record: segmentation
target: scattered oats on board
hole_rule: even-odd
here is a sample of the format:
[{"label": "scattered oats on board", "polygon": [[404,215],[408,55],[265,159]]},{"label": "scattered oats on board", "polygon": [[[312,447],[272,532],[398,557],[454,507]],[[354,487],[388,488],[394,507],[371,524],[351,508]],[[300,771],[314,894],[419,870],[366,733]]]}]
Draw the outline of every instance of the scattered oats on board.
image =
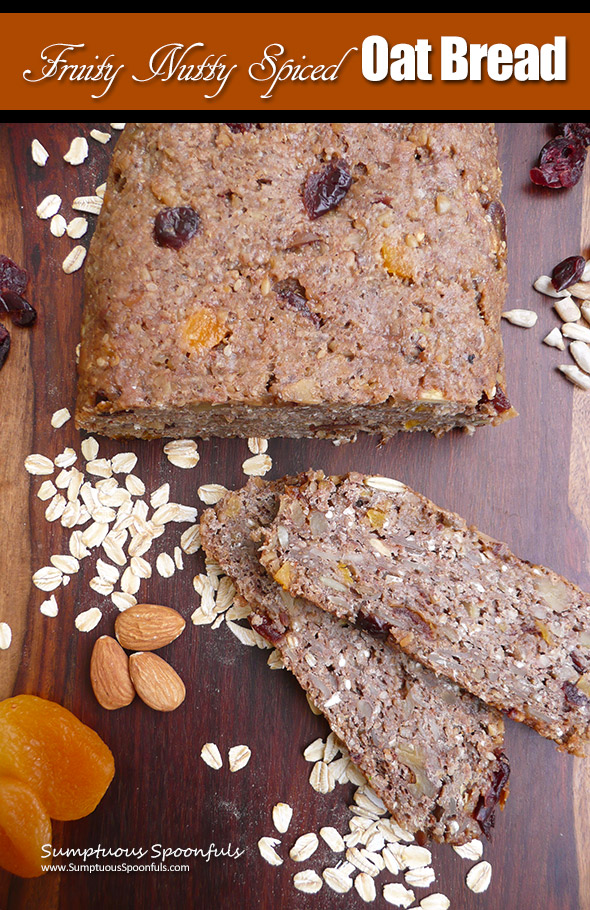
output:
[{"label": "scattered oats on board", "polygon": [[199,498],[207,505],[213,505],[220,501],[227,492],[227,488],[220,484],[207,484],[199,487],[197,491]]},{"label": "scattered oats on board", "polygon": [[102,144],[105,144],[109,142],[111,138],[111,134],[97,129],[92,129],[90,132],[90,136],[96,141]]},{"label": "scattered oats on board", "polygon": [[272,818],[274,826],[279,833],[286,833],[289,827],[293,813],[292,807],[285,803],[279,802],[272,808]]},{"label": "scattered oats on board", "polygon": [[470,869],[466,876],[466,883],[469,889],[476,893],[481,893],[487,890],[491,881],[492,869],[491,864],[486,861],[482,861]]},{"label": "scattered oats on board", "polygon": [[176,569],[174,561],[168,553],[160,553],[156,560],[156,568],[158,572],[163,578],[171,578]]},{"label": "scattered oats on board", "polygon": [[349,875],[343,869],[336,867],[329,867],[324,869],[322,875],[325,882],[332,890],[338,893],[347,893],[352,888],[353,882]]},{"label": "scattered oats on board", "polygon": [[64,217],[60,213],[56,213],[51,219],[50,224],[50,231],[52,235],[58,238],[63,236],[67,229],[67,223]]},{"label": "scattered oats on board", "polygon": [[354,880],[354,885],[357,892],[364,902],[373,902],[376,898],[376,890],[375,883],[372,877],[365,872],[360,872]]},{"label": "scattered oats on board", "polygon": [[27,472],[33,475],[49,475],[54,473],[54,463],[48,457],[38,454],[31,454],[25,458],[24,466]]},{"label": "scattered oats on board", "polygon": [[266,453],[268,448],[268,441],[266,438],[258,437],[250,437],[247,442],[248,448],[251,453],[255,455],[262,454]]},{"label": "scattered oats on board", "polygon": [[429,867],[420,867],[418,868],[408,870],[405,874],[406,883],[414,887],[425,888],[430,886],[435,879],[435,873],[433,869]]},{"label": "scattered oats on board", "polygon": [[88,143],[85,137],[78,136],[73,139],[67,152],[63,157],[63,160],[73,165],[80,165],[85,161],[89,153]]},{"label": "scattered oats on board", "polygon": [[219,749],[215,743],[207,743],[202,747],[200,755],[202,759],[207,765],[215,770],[221,769],[223,762]]},{"label": "scattered oats on board", "polygon": [[62,201],[60,196],[56,194],[50,194],[43,199],[37,206],[36,213],[39,218],[43,220],[49,220],[56,214],[57,214],[61,206]]},{"label": "scattered oats on board", "polygon": [[58,604],[56,598],[53,593],[50,598],[42,602],[39,608],[40,612],[44,615],[52,618],[58,615]]},{"label": "scattered oats on board", "polygon": [[51,419],[51,426],[56,429],[61,428],[64,424],[70,420],[71,414],[68,408],[64,407],[54,412]]},{"label": "scattered oats on board", "polygon": [[305,893],[317,893],[323,887],[323,882],[319,875],[313,870],[309,869],[296,873],[293,878],[294,887],[298,890]]},{"label": "scattered oats on board", "polygon": [[261,837],[258,842],[258,848],[262,858],[272,865],[281,865],[283,861],[274,848],[280,845],[280,839],[269,837]]},{"label": "scattered oats on board", "polygon": [[64,273],[71,274],[80,269],[86,257],[86,248],[80,245],[76,245],[70,252],[63,261],[62,266]]},{"label": "scattered oats on board", "polygon": [[251,751],[249,747],[244,745],[237,745],[229,749],[229,767],[231,772],[235,772],[244,768],[250,760],[251,756]]},{"label": "scattered oats on board", "polygon": [[12,631],[10,625],[6,622],[2,621],[4,622],[0,622],[0,650],[7,650],[10,646],[12,639]]},{"label": "scattered oats on board", "polygon": [[450,901],[443,893],[432,893],[421,900],[419,905],[422,910],[449,910],[450,906]]},{"label": "scattered oats on board", "polygon": [[242,465],[243,472],[248,476],[264,476],[272,467],[272,459],[266,454],[257,454],[245,460]]},{"label": "scattered oats on board", "polygon": [[395,883],[389,883],[383,886],[383,896],[387,903],[398,907],[409,908],[415,899],[415,893],[410,889],[406,889],[403,884]]},{"label": "scattered oats on board", "polygon": [[102,206],[102,200],[99,196],[94,195],[90,196],[84,196],[76,197],[72,203],[72,209],[90,214],[99,214]]},{"label": "scattered oats on board", "polygon": [[41,167],[44,167],[49,157],[49,153],[39,140],[33,139],[31,146],[31,153],[34,163]]},{"label": "scattered oats on board", "polygon": [[95,607],[80,613],[75,619],[75,625],[78,630],[82,632],[88,632],[94,629],[100,621],[102,614],[100,610]]},{"label": "scattered oats on board", "polygon": [[337,830],[337,829],[331,826],[323,826],[319,832],[320,836],[328,846],[332,852],[337,853],[344,852],[345,844],[341,835]]},{"label": "scattered oats on board", "polygon": [[194,468],[198,463],[200,458],[195,440],[184,439],[182,440],[174,440],[165,444],[163,450],[170,462],[175,466],[186,469]]},{"label": "scattered oats on board", "polygon": [[66,227],[66,234],[72,239],[79,239],[86,234],[89,225],[87,220],[81,216],[77,216],[70,220]]},{"label": "scattered oats on board", "polygon": [[476,838],[462,845],[457,846],[453,846],[453,849],[461,858],[473,861],[479,860],[483,854],[483,845],[482,841]]},{"label": "scattered oats on board", "polygon": [[295,862],[301,862],[306,860],[315,853],[319,844],[318,836],[313,832],[299,836],[289,852],[290,858]]},{"label": "scattered oats on board", "polygon": [[46,566],[36,571],[32,577],[33,584],[40,590],[48,592],[54,590],[62,584],[63,573],[58,569],[52,566]]}]

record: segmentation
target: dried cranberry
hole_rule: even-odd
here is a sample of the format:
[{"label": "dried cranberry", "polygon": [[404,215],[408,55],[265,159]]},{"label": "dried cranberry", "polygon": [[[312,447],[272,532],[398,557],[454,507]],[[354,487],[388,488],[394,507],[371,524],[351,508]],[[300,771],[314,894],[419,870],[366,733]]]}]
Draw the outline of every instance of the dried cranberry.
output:
[{"label": "dried cranberry", "polygon": [[566,188],[574,186],[580,180],[586,157],[586,147],[575,137],[559,136],[545,144],[540,154],[539,165],[530,171],[530,176],[533,183],[550,188]]},{"label": "dried cranberry", "polygon": [[317,328],[321,324],[318,315],[309,308],[305,290],[297,278],[291,277],[275,283],[274,290],[278,297],[288,305],[312,321]]},{"label": "dried cranberry", "polygon": [[5,255],[0,255],[0,292],[7,290],[13,291],[18,294],[24,293],[28,283],[29,277],[27,272]]},{"label": "dried cranberry", "polygon": [[30,326],[36,321],[37,313],[35,309],[22,297],[16,292],[9,290],[3,290],[0,294],[0,307],[3,307],[10,315],[13,323],[18,326]]},{"label": "dried cranberry", "polygon": [[234,133],[243,133],[251,130],[255,127],[256,123],[226,123],[227,127]]},{"label": "dried cranberry", "polygon": [[303,188],[303,199],[306,210],[310,218],[315,219],[337,207],[342,201],[352,185],[352,179],[348,165],[343,159],[335,159],[320,171],[309,175]]},{"label": "dried cranberry", "polygon": [[501,386],[496,386],[496,392],[494,398],[490,400],[484,393],[483,400],[486,401],[491,401],[492,404],[497,413],[503,413],[511,409],[512,405]]},{"label": "dried cranberry", "polygon": [[379,618],[373,614],[366,613],[360,610],[356,618],[356,626],[359,628],[369,632],[376,636],[380,636],[387,637],[392,625],[385,620]]},{"label": "dried cranberry", "polygon": [[154,235],[156,242],[160,246],[177,250],[181,248],[198,232],[201,222],[199,214],[190,206],[182,206],[162,209],[156,216],[154,227]]},{"label": "dried cranberry", "polygon": [[507,757],[502,753],[498,756],[499,760],[499,765],[498,769],[494,774],[491,785],[486,794],[480,797],[473,817],[478,823],[483,833],[489,837],[495,822],[495,808],[499,802],[503,803],[507,796],[507,785],[510,773],[510,768]]},{"label": "dried cranberry", "polygon": [[559,133],[569,138],[574,137],[586,146],[590,145],[590,123],[559,123],[557,125]]},{"label": "dried cranberry", "polygon": [[566,258],[553,268],[551,279],[552,284],[556,291],[561,291],[575,283],[580,279],[586,265],[586,261],[583,256],[578,255]]},{"label": "dried cranberry", "polygon": [[568,681],[562,686],[566,700],[571,704],[577,706],[588,706],[590,703],[590,699],[573,683]]},{"label": "dried cranberry", "polygon": [[11,341],[9,332],[4,326],[0,325],[0,370],[5,362],[9,352],[10,346]]}]

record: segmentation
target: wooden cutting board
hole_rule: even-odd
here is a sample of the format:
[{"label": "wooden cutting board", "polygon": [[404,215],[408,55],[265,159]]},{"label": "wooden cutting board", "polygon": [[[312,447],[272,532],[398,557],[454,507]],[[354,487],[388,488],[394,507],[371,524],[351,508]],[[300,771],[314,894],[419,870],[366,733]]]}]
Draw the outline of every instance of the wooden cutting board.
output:
[{"label": "wooden cutting board", "polygon": [[[87,246],[94,223],[82,241],[54,237],[34,210],[48,193],[59,193],[67,221],[74,197],[91,194],[105,179],[113,141],[104,146],[91,139],[89,160],[77,168],[61,160],[72,138],[109,124],[61,123],[0,125],[0,250],[31,271],[29,297],[40,313],[33,329],[12,329],[13,346],[0,378],[0,618],[13,628],[12,646],[0,654],[0,697],[29,692],[59,701],[98,731],[115,753],[116,777],[95,813],[81,821],[54,824],[54,846],[64,849],[120,848],[129,855],[99,860],[101,871],[63,871],[25,882],[0,872],[0,907],[15,910],[118,908],[352,908],[366,906],[354,889],[344,898],[325,887],[315,896],[295,891],[291,876],[302,868],[287,857],[296,836],[329,824],[347,832],[351,790],[344,786],[323,797],[309,787],[310,766],[301,755],[306,745],[328,732],[324,719],[314,716],[293,677],[267,668],[268,651],[243,646],[226,627],[192,626],[162,653],[187,682],[185,705],[170,715],[155,714],[138,700],[125,710],[109,713],[98,707],[89,684],[89,659],[95,637],[112,631],[116,607],[89,588],[96,557],[85,560],[80,573],[58,591],[59,615],[51,619],[38,612],[45,595],[30,584],[32,573],[67,548],[68,531],[44,518],[45,505],[35,496],[41,480],[25,473],[22,460],[32,451],[55,457],[67,445],[79,452],[81,438],[71,422],[56,431],[49,422],[56,409],[74,406],[83,273],[63,274],[61,262],[77,241]],[[534,308],[540,316],[536,327],[528,331],[503,323],[509,394],[521,416],[501,427],[480,430],[472,437],[452,433],[439,441],[426,435],[399,436],[380,449],[372,438],[339,448],[322,441],[271,440],[272,477],[316,466],[336,473],[352,469],[397,477],[506,542],[522,557],[550,566],[586,588],[590,587],[590,394],[575,390],[555,369],[570,357],[540,343],[557,321],[549,301],[532,291],[532,281],[567,255],[590,252],[590,164],[583,184],[566,191],[545,191],[531,185],[527,172],[551,133],[550,124],[506,123],[498,125],[508,221],[510,290],[507,307]],[[511,795],[483,856],[493,864],[493,879],[486,894],[472,895],[463,882],[470,865],[446,846],[433,847],[434,886],[416,892],[418,900],[434,890],[448,894],[453,908],[485,910],[589,910],[590,901],[590,762],[559,753],[554,745],[523,726],[507,722],[507,750],[512,764]],[[162,453],[162,441],[121,443],[100,439],[101,456],[131,449],[139,458],[135,472],[145,481],[148,492],[169,481],[172,500],[198,506],[197,486],[213,482],[236,488],[244,482],[241,464],[249,454],[244,440],[199,442],[200,462],[192,471],[174,468]],[[185,557],[185,568],[166,580],[156,573],[141,587],[141,599],[172,605],[188,617],[199,603],[191,579],[204,568],[199,554]],[[187,871],[105,871],[105,863],[160,863],[159,856],[134,860],[132,852],[157,846],[234,854],[171,858],[170,863],[187,864]],[[294,807],[293,821],[279,848],[284,864],[270,867],[258,854],[258,838],[275,835],[270,810],[280,800]],[[85,635],[74,628],[74,615],[96,605],[105,612],[97,628]],[[252,748],[251,762],[240,772],[228,772],[227,749],[241,743]],[[222,770],[214,771],[199,758],[204,742],[217,742],[225,761]],[[320,871],[337,860],[323,845],[302,867]],[[149,559],[177,543],[183,526],[174,525],[147,555]],[[37,137],[51,154],[44,169],[33,164],[29,146]],[[378,906],[383,906],[382,885],[394,878],[385,871],[377,880]],[[57,861],[82,866],[81,858]]]}]

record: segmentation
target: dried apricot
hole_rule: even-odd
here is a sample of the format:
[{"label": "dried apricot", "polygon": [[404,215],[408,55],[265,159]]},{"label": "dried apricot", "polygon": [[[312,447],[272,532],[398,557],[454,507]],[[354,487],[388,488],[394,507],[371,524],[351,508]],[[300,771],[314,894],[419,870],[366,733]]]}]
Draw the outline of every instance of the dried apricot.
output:
[{"label": "dried apricot", "polygon": [[0,702],[0,775],[12,776],[30,785],[38,795],[51,818],[65,820],[80,818],[92,812],[105,793],[114,775],[114,762],[112,753],[96,732],[59,704],[33,695],[19,695]]},{"label": "dried apricot", "polygon": [[15,778],[2,776],[0,780],[0,866],[13,874],[28,878],[43,874],[42,864],[48,864],[47,852],[42,848],[51,846],[52,831],[50,818],[38,795],[24,782]]}]

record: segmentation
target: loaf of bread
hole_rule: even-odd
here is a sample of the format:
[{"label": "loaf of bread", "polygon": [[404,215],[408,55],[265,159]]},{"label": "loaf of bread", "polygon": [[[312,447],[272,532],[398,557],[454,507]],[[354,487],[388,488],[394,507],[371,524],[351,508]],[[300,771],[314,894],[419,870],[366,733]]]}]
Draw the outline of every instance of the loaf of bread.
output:
[{"label": "loaf of bread", "polygon": [[343,619],[388,635],[403,650],[442,677],[446,677],[518,721],[522,721],[575,754],[582,754],[590,738],[590,596],[551,570],[520,560],[502,543],[485,536],[455,514],[441,509],[400,482],[355,474],[328,478],[321,472],[310,472],[305,480],[285,486],[276,520],[266,531],[260,559],[274,578],[293,596],[302,596]]},{"label": "loaf of bread", "polygon": [[115,437],[312,436],[347,439],[362,431],[388,437],[400,430],[429,430],[438,435],[452,428],[496,424],[515,413],[506,395],[500,317],[505,295],[505,222],[494,126],[486,123],[151,123],[127,125],[114,151],[102,209],[87,257],[76,420],[78,427]]},{"label": "loaf of bread", "polygon": [[458,844],[491,830],[496,805],[507,799],[509,766],[503,751],[504,724],[501,715],[446,680],[442,680],[378,636],[354,627],[305,601],[288,596],[260,566],[257,537],[275,518],[284,481],[267,483],[255,477],[242,491],[228,493],[216,507],[206,511],[201,518],[201,541],[208,556],[218,562],[233,580],[240,597],[251,606],[251,626],[279,649],[286,667],[292,672],[348,749],[351,758],[370,780],[371,785],[400,825],[413,832],[421,831],[433,839]]}]

